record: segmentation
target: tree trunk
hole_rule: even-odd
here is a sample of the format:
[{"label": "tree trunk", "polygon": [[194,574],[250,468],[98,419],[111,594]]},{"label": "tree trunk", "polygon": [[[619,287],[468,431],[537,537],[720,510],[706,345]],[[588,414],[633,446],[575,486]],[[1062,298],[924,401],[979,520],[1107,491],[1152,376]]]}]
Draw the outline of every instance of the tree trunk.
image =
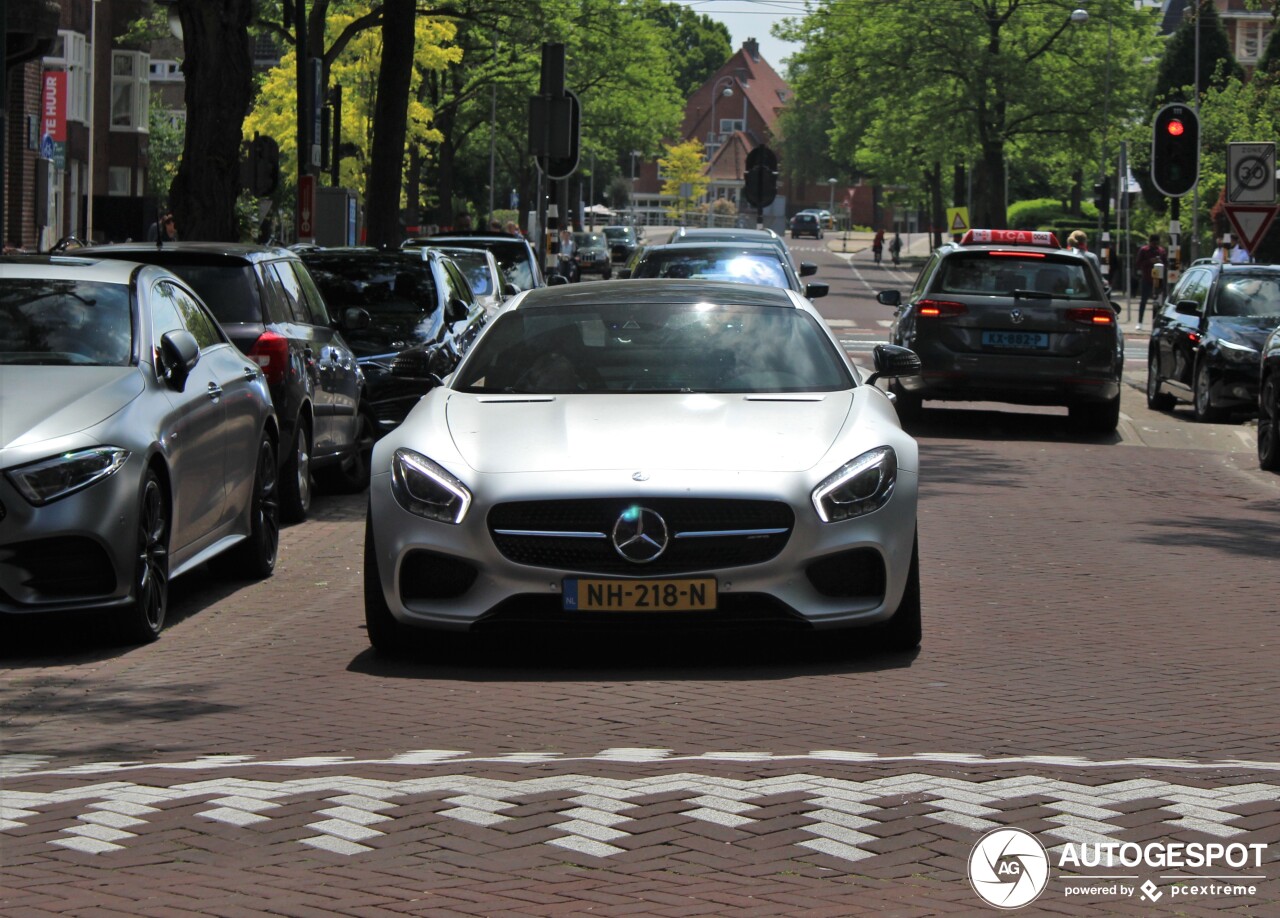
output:
[{"label": "tree trunk", "polygon": [[368,184],[367,237],[369,245],[393,247],[399,243],[402,234],[399,216],[404,154],[407,131],[407,113],[413,60],[415,0],[386,0],[384,7],[382,60],[379,73]]},{"label": "tree trunk", "polygon": [[997,141],[983,144],[982,155],[975,167],[973,203],[970,225],[976,227],[1002,229],[1007,227],[1007,211],[1005,197],[1005,168],[1003,143]]},{"label": "tree trunk", "polygon": [[238,241],[240,234],[234,209],[241,190],[239,169],[242,124],[252,99],[252,57],[248,28],[252,17],[253,0],[224,0],[218,3],[180,0],[177,5],[184,36],[185,105],[188,114],[182,159],[169,193],[180,238],[187,240]]},{"label": "tree trunk", "polygon": [[944,229],[946,225],[946,218],[943,200],[942,181],[942,163],[934,162],[931,169],[926,172],[926,176],[931,202],[931,223],[933,240],[932,247],[936,248],[942,245]]}]

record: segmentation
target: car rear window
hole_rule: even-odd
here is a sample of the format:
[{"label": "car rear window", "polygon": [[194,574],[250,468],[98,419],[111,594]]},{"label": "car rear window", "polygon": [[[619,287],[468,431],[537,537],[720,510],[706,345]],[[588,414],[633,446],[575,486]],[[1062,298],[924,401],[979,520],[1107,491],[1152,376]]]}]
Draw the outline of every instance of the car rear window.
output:
[{"label": "car rear window", "polygon": [[1010,297],[1019,291],[1049,294],[1057,298],[1093,300],[1102,298],[1085,263],[1074,259],[1055,258],[1046,254],[1003,254],[982,251],[957,253],[945,259],[930,292],[948,294]]},{"label": "car rear window", "polygon": [[650,251],[637,266],[633,276],[639,278],[687,278],[726,281],[784,288],[790,288],[787,275],[778,257],[770,252],[747,252],[729,248],[685,251]]},{"label": "car rear window", "polygon": [[244,263],[204,264],[185,264],[166,261],[165,266],[187,282],[201,298],[221,324],[248,323],[263,323],[261,296],[256,276],[252,267]]},{"label": "car rear window", "polygon": [[313,255],[304,256],[304,262],[332,313],[340,316],[346,308],[356,307],[366,310],[371,318],[369,328],[343,331],[355,353],[362,356],[381,353],[435,340],[440,330],[439,297],[429,263],[412,256],[362,257]]}]

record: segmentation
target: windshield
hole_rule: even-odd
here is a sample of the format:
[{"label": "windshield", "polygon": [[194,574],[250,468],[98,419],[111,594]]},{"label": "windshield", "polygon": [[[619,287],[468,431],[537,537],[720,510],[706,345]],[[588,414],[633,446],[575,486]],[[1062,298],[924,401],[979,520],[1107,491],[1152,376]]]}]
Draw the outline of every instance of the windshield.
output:
[{"label": "windshield", "polygon": [[1056,298],[1088,300],[1101,299],[1101,293],[1096,288],[1084,262],[1073,259],[1055,259],[1046,255],[997,254],[982,251],[956,254],[946,260],[931,292],[1009,297],[1017,291],[1026,291],[1051,295]]},{"label": "windshield", "polygon": [[602,229],[604,234],[610,242],[628,242],[634,240],[634,230],[627,227],[606,227]]},{"label": "windshield", "polygon": [[175,263],[165,260],[164,265],[185,280],[207,305],[220,324],[264,323],[258,286],[253,267],[243,263],[189,264]]},{"label": "windshield", "polygon": [[1232,275],[1224,277],[1215,309],[1217,315],[1244,317],[1280,317],[1280,275]]},{"label": "windshield", "polygon": [[366,329],[344,329],[343,334],[357,355],[364,356],[382,353],[436,340],[442,324],[435,282],[429,264],[415,257],[392,254],[371,257],[331,256],[312,254],[303,258],[333,315],[341,315],[346,308],[357,307],[368,311],[371,321]]},{"label": "windshield", "polygon": [[573,238],[576,247],[580,250],[588,248],[603,248],[606,244],[605,239],[601,233],[575,233]]},{"label": "windshield", "polygon": [[688,278],[727,281],[785,288],[792,288],[787,272],[776,253],[762,251],[746,251],[729,248],[652,250],[645,255],[633,274],[636,278]]},{"label": "windshield", "polygon": [[12,364],[128,366],[133,352],[133,328],[129,289],[126,285],[60,280],[0,278],[0,363]]},{"label": "windshield", "polygon": [[528,307],[501,315],[478,341],[455,377],[454,388],[475,393],[696,393],[828,392],[850,388],[854,384],[844,359],[812,315],[788,307],[661,303],[580,305]]}]

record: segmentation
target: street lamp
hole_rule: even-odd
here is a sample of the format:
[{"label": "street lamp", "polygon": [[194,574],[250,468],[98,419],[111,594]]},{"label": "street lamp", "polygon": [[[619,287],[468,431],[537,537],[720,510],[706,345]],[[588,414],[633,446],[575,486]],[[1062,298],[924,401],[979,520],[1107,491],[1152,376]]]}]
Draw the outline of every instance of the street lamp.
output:
[{"label": "street lamp", "polygon": [[[832,177],[827,180],[830,191],[828,212],[831,216],[831,220],[834,222],[834,191],[837,181],[836,177]],[[833,226],[828,228],[834,228]]]}]

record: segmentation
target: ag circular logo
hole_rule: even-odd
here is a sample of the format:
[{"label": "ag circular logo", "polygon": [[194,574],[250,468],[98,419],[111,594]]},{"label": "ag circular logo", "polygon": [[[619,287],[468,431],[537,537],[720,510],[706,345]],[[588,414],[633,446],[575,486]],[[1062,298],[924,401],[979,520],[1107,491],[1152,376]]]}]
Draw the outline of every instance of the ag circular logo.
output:
[{"label": "ag circular logo", "polygon": [[1045,848],[1033,834],[1017,828],[1002,828],[990,831],[977,842],[972,851],[968,863],[969,880],[976,893],[987,903],[997,908],[1009,910],[1021,908],[1033,902],[1045,889],[1049,876],[1049,859]]}]

